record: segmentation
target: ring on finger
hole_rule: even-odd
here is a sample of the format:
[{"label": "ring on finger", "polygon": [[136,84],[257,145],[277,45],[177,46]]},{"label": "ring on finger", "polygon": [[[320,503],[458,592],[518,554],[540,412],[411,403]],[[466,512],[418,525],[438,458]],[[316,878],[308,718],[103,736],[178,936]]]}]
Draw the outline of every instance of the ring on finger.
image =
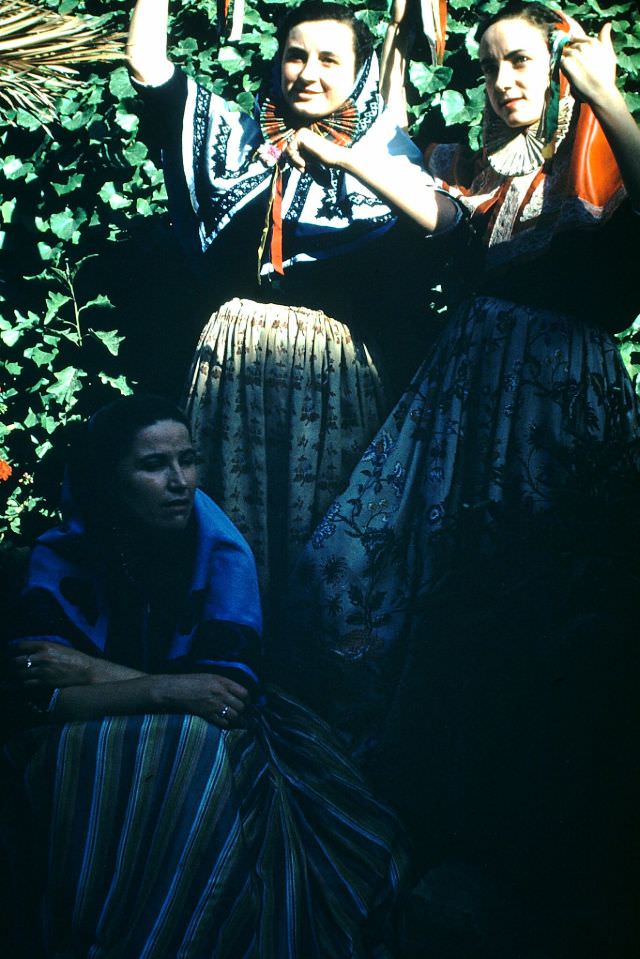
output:
[{"label": "ring on finger", "polygon": [[231,707],[227,704],[222,707],[222,708],[220,712],[220,718],[224,720],[225,719],[226,719],[231,711]]},{"label": "ring on finger", "polygon": [[33,667],[33,661],[31,657],[32,656],[28,656],[26,662],[26,669],[29,670]]}]

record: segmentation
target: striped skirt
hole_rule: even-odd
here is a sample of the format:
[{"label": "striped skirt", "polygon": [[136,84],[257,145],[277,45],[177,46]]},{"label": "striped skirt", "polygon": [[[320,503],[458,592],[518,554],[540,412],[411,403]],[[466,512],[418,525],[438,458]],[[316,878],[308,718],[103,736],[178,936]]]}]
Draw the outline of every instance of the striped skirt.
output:
[{"label": "striped skirt", "polygon": [[405,867],[402,841],[393,815],[370,796],[352,766],[335,750],[327,727],[315,715],[273,690],[269,702],[244,728],[225,732],[195,716],[124,716],[38,729],[10,745],[8,754],[24,785],[16,790],[12,844],[19,857],[24,887],[16,886],[19,910],[27,900],[33,908],[32,917],[21,916],[33,938],[24,956],[63,959],[325,959],[385,957],[394,955],[394,911]]},{"label": "striped skirt", "polygon": [[223,305],[204,327],[190,374],[186,401],[194,438],[201,457],[200,485],[221,506],[250,544],[255,555],[263,595],[269,607],[270,583],[277,587],[332,500],[344,489],[354,465],[382,422],[386,408],[377,370],[365,345],[353,339],[348,328],[319,311],[234,299]]}]

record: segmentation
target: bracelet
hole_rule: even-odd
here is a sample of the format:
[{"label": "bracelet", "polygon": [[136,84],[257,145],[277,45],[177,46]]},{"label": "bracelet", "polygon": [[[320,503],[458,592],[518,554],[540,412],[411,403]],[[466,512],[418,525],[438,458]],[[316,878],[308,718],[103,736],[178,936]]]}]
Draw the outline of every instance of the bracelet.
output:
[{"label": "bracelet", "polygon": [[44,711],[46,714],[50,714],[54,711],[56,704],[61,692],[61,688],[54,688],[51,697],[47,706]]},{"label": "bracelet", "polygon": [[52,692],[49,700],[46,705],[41,705],[30,700],[28,700],[28,705],[30,710],[39,715],[50,715],[54,710],[61,691],[61,688],[54,688]]}]

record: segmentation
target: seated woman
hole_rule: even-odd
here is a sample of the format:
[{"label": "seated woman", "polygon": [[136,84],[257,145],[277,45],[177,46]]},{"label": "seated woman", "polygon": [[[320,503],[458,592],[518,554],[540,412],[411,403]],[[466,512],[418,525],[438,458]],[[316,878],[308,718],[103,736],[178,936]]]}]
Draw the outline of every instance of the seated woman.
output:
[{"label": "seated woman", "polygon": [[[279,50],[272,77],[253,117],[196,84],[167,59],[167,0],[137,0],[127,47],[132,73],[144,97],[148,123],[161,145],[172,220],[204,286],[209,310],[216,310],[201,335],[190,378],[187,409],[203,462],[202,485],[231,517],[254,551],[267,611],[274,599],[269,583],[279,584],[329,503],[344,487],[355,463],[386,415],[390,396],[403,388],[432,333],[426,308],[428,289],[440,279],[440,240],[434,245],[431,233],[447,231],[458,215],[454,200],[433,190],[419,151],[383,108],[371,35],[348,7],[311,0],[289,11],[278,33]],[[339,171],[316,162],[303,171],[294,163],[299,135],[310,129],[346,147],[351,162]]]},{"label": "seated woman", "polygon": [[141,396],[119,400],[96,413],[69,468],[69,520],[39,538],[33,551],[24,598],[24,619],[8,649],[13,678],[37,719],[9,742],[6,752],[13,767],[4,796],[4,837],[14,869],[11,883],[17,932],[12,956],[116,956],[120,959],[311,957],[387,956],[393,952],[393,909],[406,865],[395,817],[374,801],[350,765],[336,752],[324,723],[282,694],[261,688],[259,679],[261,617],[254,562],[248,546],[221,510],[196,487],[195,455],[184,415],[165,400]]}]

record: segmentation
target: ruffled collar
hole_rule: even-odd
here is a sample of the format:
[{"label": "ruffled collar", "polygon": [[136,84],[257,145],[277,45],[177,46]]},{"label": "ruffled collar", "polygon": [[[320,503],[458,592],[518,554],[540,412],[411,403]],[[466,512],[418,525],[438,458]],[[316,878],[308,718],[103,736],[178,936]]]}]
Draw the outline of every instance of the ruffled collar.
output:
[{"label": "ruffled collar", "polygon": [[[496,173],[506,177],[527,175],[539,169],[548,157],[550,141],[545,133],[546,115],[542,117],[538,124],[525,129],[511,128],[498,117],[487,100],[485,108],[483,124],[483,144],[485,160]],[[569,132],[576,100],[567,91],[559,102],[557,121],[553,134],[553,153]]]},{"label": "ruffled collar", "polygon": [[[383,105],[379,92],[379,71],[377,58],[373,55],[365,61],[359,72],[349,98],[332,114],[307,124],[312,130],[342,145],[349,145],[362,137],[382,112]],[[274,71],[267,92],[257,99],[255,113],[266,144],[275,146],[281,150],[295,131],[296,127],[282,99],[279,71]]]}]

